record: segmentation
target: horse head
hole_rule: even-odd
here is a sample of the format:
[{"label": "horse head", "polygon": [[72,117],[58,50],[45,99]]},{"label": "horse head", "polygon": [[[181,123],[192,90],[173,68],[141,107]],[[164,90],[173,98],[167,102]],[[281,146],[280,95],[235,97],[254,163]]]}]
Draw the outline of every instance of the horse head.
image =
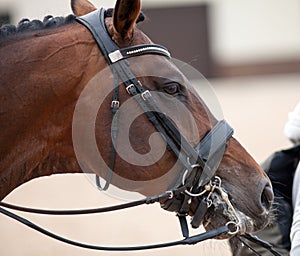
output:
[{"label": "horse head", "polygon": [[[272,187],[268,178],[261,168],[239,143],[231,136],[221,145],[222,151],[217,151],[218,157],[213,176],[203,184],[201,176],[208,163],[195,155],[195,149],[219,123],[192,87],[188,79],[170,57],[166,49],[153,43],[135,24],[142,19],[140,0],[118,0],[112,13],[103,11],[105,27],[110,40],[121,49],[113,53],[117,55],[115,63],[108,63],[106,54],[101,52],[94,38],[88,29],[77,22],[71,16],[69,24],[49,29],[42,28],[0,40],[0,69],[1,85],[0,127],[2,132],[0,139],[0,193],[1,199],[19,185],[35,177],[57,173],[82,171],[96,174],[104,179],[108,183],[122,189],[136,192],[148,196],[162,193],[191,180],[196,180],[199,184],[188,187],[190,196],[181,191],[176,198],[160,200],[164,209],[179,211],[178,207],[173,207],[174,200],[180,201],[180,208],[187,203],[185,213],[194,216],[200,213],[198,209],[204,197],[209,202],[201,220],[205,228],[211,229],[229,222],[233,216],[239,222],[240,232],[252,232],[263,228],[268,222],[269,212],[273,199]],[[96,8],[86,0],[72,0],[72,10],[76,16],[85,16],[95,12]],[[116,74],[120,68],[135,81],[134,85],[127,84],[127,79]],[[193,161],[186,152],[180,152],[184,144],[193,151]],[[137,56],[119,62],[120,54]],[[133,94],[136,86],[141,86],[142,93]],[[151,99],[156,103],[149,106],[143,102]],[[122,49],[132,49],[127,53],[122,53]],[[156,132],[159,126],[165,127],[162,131]],[[83,24],[85,19],[77,19]],[[156,117],[160,118],[156,125]],[[143,51],[150,54],[140,54]]]},{"label": "horse head", "polygon": [[[118,120],[120,126],[124,125],[119,131],[119,135],[114,144],[118,153],[123,154],[116,157],[113,173],[118,177],[113,177],[111,183],[118,187],[148,195],[157,194],[167,190],[180,173],[182,166],[172,151],[166,148],[166,144],[162,136],[155,136],[157,131],[140,108],[137,102],[129,100],[131,96],[120,86],[119,91],[120,102],[131,101],[123,106],[125,110],[119,109]],[[161,111],[171,116],[179,130],[194,147],[210,131],[217,121],[204,104],[189,86],[188,80],[170,59],[159,55],[143,55],[128,60],[130,68],[143,86],[152,93]],[[220,163],[216,171],[216,175],[222,182],[223,189],[227,193],[242,226],[243,232],[252,232],[263,228],[268,222],[269,212],[273,198],[272,188],[269,180],[261,168],[239,143],[236,139],[230,138]],[[148,45],[154,43],[135,25],[141,10],[140,1],[134,1],[118,0],[112,16],[105,19],[106,27],[111,38],[121,49],[138,45]],[[109,106],[110,100],[113,96],[111,92],[108,98],[104,99],[95,121],[97,145],[106,167],[97,172],[100,176],[107,177],[108,164],[112,146],[111,141],[103,138],[111,138],[111,122],[103,122],[103,117],[109,117],[109,121],[113,119]],[[203,225],[209,229],[219,226],[230,219],[229,213],[224,210],[227,206],[216,196],[204,217]],[[72,1],[72,9],[77,16],[87,14],[97,9],[92,4],[84,0]],[[188,213],[192,216],[196,213],[200,197],[194,197],[191,201]],[[111,91],[113,89],[112,74],[101,77],[91,82],[96,84],[104,77],[110,77]],[[91,101],[90,94],[95,94],[98,89],[93,89],[87,98]],[[91,165],[90,169],[97,174],[96,167]],[[168,200],[161,202],[163,206],[168,204]],[[130,127],[124,128],[130,119]],[[85,159],[89,157],[83,153]],[[126,131],[122,134],[122,129]]]}]

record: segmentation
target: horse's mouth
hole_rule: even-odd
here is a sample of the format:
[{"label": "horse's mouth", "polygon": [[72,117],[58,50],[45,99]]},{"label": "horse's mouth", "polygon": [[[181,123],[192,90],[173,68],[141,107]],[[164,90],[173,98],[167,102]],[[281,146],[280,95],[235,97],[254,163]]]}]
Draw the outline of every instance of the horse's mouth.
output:
[{"label": "horse's mouth", "polygon": [[203,222],[203,226],[206,230],[210,230],[215,229],[221,226],[227,225],[228,223],[232,223],[236,225],[231,225],[231,232],[218,237],[216,238],[219,239],[226,239],[231,237],[234,235],[239,234],[250,233],[254,232],[255,228],[254,227],[253,220],[242,213],[238,212],[239,216],[239,220],[232,220],[232,216],[225,214],[224,213],[225,208],[224,206],[222,211],[219,205],[218,209],[209,209],[208,213],[205,216]]},{"label": "horse's mouth", "polygon": [[207,231],[217,229],[221,227],[227,226],[228,232],[215,238],[220,239],[226,239],[236,235],[242,235],[248,233],[253,233],[264,228],[269,222],[269,211],[265,208],[259,215],[255,215],[252,211],[247,214],[247,212],[239,210],[238,205],[233,204],[234,200],[229,195],[225,187],[221,186],[221,179],[216,177],[216,180],[206,185],[203,191],[197,194],[193,194],[187,191],[184,191],[188,194],[183,197],[183,193],[179,194],[180,197],[173,197],[161,203],[162,208],[169,211],[174,211],[183,214],[187,214],[187,212],[181,212],[182,208],[184,210],[188,209],[188,213],[192,218],[191,226],[194,228],[198,228],[202,224]]},{"label": "horse's mouth", "polygon": [[205,215],[202,224],[206,230],[210,230],[215,229],[221,226],[228,225],[228,223],[231,223],[230,228],[232,232],[230,232],[221,236],[217,237],[217,239],[226,239],[238,234],[241,235],[247,233],[252,233],[258,231],[263,226],[265,226],[267,222],[263,220],[263,223],[257,223],[257,221],[252,218],[248,216],[244,213],[234,208],[234,211],[228,207],[228,204],[221,198],[219,194],[215,193],[212,196],[212,204]]}]

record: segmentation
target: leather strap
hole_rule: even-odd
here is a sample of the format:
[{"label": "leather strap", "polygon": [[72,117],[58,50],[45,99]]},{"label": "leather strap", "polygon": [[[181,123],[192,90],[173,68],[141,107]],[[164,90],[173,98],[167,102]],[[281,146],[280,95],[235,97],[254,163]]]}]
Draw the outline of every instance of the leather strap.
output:
[{"label": "leather strap", "polygon": [[215,173],[220,161],[221,161],[223,155],[226,148],[226,143],[233,134],[233,128],[224,120],[222,120],[217,123],[201,141],[196,148],[201,158],[205,160],[205,166],[199,179],[198,188],[206,184],[212,178]]},{"label": "leather strap", "polygon": [[206,199],[204,198],[203,197],[199,204],[196,210],[192,220],[191,224],[193,228],[198,228],[201,224],[206,213],[208,209],[208,205]]},{"label": "leather strap", "polygon": [[179,221],[181,229],[181,230],[183,237],[187,238],[188,236],[189,238],[189,231],[186,218],[186,215],[177,214]]},{"label": "leather strap", "polygon": [[205,240],[214,238],[223,234],[228,233],[229,230],[227,226],[222,226],[212,230],[176,241],[158,244],[135,246],[123,246],[118,247],[102,246],[88,244],[82,243],[72,240],[66,238],[53,233],[20,216],[5,209],[0,206],[0,213],[1,213],[39,232],[58,241],[78,247],[94,250],[107,251],[133,251],[154,249],[167,247],[179,245],[190,245],[198,243]]}]

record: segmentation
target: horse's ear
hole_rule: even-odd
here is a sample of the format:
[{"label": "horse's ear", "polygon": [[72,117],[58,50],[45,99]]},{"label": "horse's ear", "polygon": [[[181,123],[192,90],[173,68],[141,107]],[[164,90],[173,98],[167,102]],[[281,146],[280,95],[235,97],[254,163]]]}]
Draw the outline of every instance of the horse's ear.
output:
[{"label": "horse's ear", "polygon": [[87,0],[71,0],[71,6],[73,13],[77,16],[81,16],[89,13],[97,9],[96,8],[92,3],[91,3]]},{"label": "horse's ear", "polygon": [[115,6],[113,17],[113,21],[114,27],[117,33],[121,36],[122,40],[129,40],[132,36],[134,27],[139,16],[141,9],[141,7],[140,0],[118,0]]}]

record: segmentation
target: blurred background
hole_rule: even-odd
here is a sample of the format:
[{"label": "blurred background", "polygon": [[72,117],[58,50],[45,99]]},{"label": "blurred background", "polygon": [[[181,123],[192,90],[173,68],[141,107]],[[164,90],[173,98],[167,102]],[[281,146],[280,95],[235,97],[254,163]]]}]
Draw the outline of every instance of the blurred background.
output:
[{"label": "blurred background", "polygon": [[[190,64],[200,71],[208,80],[216,93],[223,110],[224,116],[235,129],[235,136],[259,163],[276,150],[287,148],[292,144],[284,137],[283,130],[288,114],[300,100],[300,0],[283,1],[279,0],[252,1],[230,0],[163,0],[142,0],[142,6],[148,20],[139,25],[154,42],[164,45],[171,51],[172,56]],[[39,224],[57,233],[79,241],[105,245],[135,244],[159,242],[180,238],[179,227],[173,214],[165,212],[155,205],[101,215],[69,217],[55,217],[24,215]],[[150,255],[231,255],[226,241],[210,241],[194,246],[158,250],[146,252],[115,253],[95,252],[77,248],[54,241],[26,228],[4,216],[0,216],[0,255],[41,255]],[[116,204],[117,200],[95,190],[83,175],[60,175],[35,180],[23,185],[8,196],[5,201],[28,206],[61,209],[91,207]],[[45,15],[64,16],[71,13],[70,0],[0,0],[0,24],[11,23],[16,24],[21,18],[42,19]],[[92,0],[96,7],[113,7],[116,2],[111,0]]]}]

